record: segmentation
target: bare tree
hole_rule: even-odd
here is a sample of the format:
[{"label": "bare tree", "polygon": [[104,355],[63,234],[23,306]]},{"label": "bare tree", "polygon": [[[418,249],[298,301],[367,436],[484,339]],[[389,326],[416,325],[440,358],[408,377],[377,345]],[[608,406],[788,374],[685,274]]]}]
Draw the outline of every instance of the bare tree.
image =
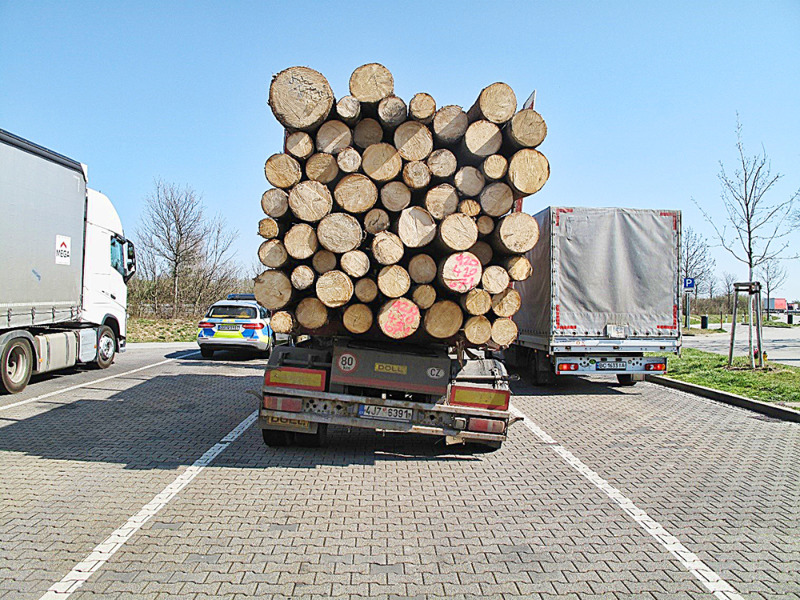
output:
[{"label": "bare tree", "polygon": [[790,244],[783,239],[789,234],[789,218],[794,202],[800,194],[800,189],[783,202],[771,203],[765,197],[782,175],[771,173],[769,160],[763,147],[760,154],[747,156],[742,139],[742,127],[737,113],[736,144],[739,156],[733,175],[729,175],[721,161],[718,177],[722,187],[721,198],[728,222],[721,226],[697,201],[693,200],[709,223],[713,226],[721,245],[738,260],[748,266],[749,281],[753,280],[754,270],[766,261],[780,255]]},{"label": "bare tree", "polygon": [[714,259],[710,256],[708,243],[702,235],[695,231],[688,225],[683,232],[681,242],[681,278],[695,278],[695,300],[697,299],[700,289],[705,286],[706,282],[712,278],[715,265]]},{"label": "bare tree", "polygon": [[787,275],[785,268],[780,263],[778,259],[771,259],[764,262],[758,270],[758,275],[763,283],[766,290],[767,301],[766,310],[768,320],[770,316],[770,302],[771,294],[777,289],[786,281]]},{"label": "bare tree", "polygon": [[735,292],[734,291],[734,284],[736,281],[735,275],[724,271],[722,281],[724,293],[726,297],[726,313],[733,313],[733,305]]},{"label": "bare tree", "polygon": [[237,232],[228,230],[225,222],[221,217],[217,217],[206,223],[204,240],[200,256],[188,278],[187,293],[187,301],[193,305],[193,313],[197,314],[202,305],[208,305],[236,289],[240,275],[240,268],[232,261],[231,248],[237,236]]}]

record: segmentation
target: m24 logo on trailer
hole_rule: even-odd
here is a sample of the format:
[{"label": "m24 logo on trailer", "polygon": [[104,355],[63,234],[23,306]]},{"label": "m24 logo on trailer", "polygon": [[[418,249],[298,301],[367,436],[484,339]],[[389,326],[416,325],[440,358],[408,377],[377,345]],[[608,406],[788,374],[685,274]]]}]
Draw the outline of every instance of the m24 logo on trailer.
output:
[{"label": "m24 logo on trailer", "polygon": [[66,265],[70,265],[71,261],[71,237],[68,236],[56,235],[55,256],[55,264]]}]

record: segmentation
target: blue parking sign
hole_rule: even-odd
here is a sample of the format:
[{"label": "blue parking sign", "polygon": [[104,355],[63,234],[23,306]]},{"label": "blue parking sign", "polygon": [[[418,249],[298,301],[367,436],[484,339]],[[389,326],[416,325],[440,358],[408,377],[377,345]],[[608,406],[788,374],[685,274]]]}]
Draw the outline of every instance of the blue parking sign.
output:
[{"label": "blue parking sign", "polygon": [[688,277],[683,279],[683,285],[684,291],[687,291],[694,290],[695,286],[695,278],[690,278]]}]

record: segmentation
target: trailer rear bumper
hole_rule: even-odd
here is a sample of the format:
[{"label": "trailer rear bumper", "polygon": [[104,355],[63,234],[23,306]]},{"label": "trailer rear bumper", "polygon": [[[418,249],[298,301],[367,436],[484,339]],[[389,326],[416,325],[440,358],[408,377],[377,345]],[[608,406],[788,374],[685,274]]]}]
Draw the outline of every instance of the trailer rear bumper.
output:
[{"label": "trailer rear bumper", "polygon": [[668,360],[664,357],[620,356],[596,354],[587,354],[585,355],[555,355],[553,367],[556,375],[593,374],[662,374],[666,372]]}]

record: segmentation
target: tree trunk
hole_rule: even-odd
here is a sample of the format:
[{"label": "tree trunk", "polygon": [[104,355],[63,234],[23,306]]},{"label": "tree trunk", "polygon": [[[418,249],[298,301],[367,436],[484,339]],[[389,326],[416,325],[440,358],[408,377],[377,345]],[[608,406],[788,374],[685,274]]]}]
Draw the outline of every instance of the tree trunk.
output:
[{"label": "tree trunk", "polygon": [[384,185],[380,191],[380,197],[382,205],[389,211],[394,212],[399,212],[406,208],[411,203],[411,192],[405,184],[399,181],[393,181]]},{"label": "tree trunk", "polygon": [[456,212],[444,218],[439,226],[438,235],[439,242],[448,252],[469,250],[477,241],[478,237],[478,230],[475,221],[470,217],[460,212]]},{"label": "tree trunk", "polygon": [[462,195],[468,197],[477,197],[483,189],[485,184],[485,180],[483,175],[476,167],[470,166],[465,166],[458,170],[455,175],[454,180],[455,186]]},{"label": "tree trunk", "polygon": [[410,161],[423,161],[430,155],[433,149],[433,137],[428,127],[421,122],[412,120],[401,124],[397,128],[394,133],[394,144],[403,159]]},{"label": "tree trunk", "polygon": [[309,225],[305,223],[301,223],[294,226],[286,232],[283,238],[283,243],[288,254],[293,258],[299,260],[303,260],[311,257],[318,250],[318,241],[316,231]]},{"label": "tree trunk", "polygon": [[381,307],[378,316],[378,323],[379,327],[384,334],[393,339],[403,339],[413,334],[418,329],[420,322],[420,315],[419,308],[410,300],[406,298],[397,298],[388,301]]},{"label": "tree trunk", "polygon": [[267,217],[259,220],[258,230],[258,234],[265,239],[272,239],[278,237],[280,233],[280,228],[277,222],[273,218]]},{"label": "tree trunk", "polygon": [[356,334],[361,334],[365,333],[371,328],[373,321],[373,313],[369,306],[360,303],[350,305],[346,308],[343,314],[342,321],[345,328],[350,332]]},{"label": "tree trunk", "polygon": [[494,231],[495,226],[495,222],[493,218],[487,215],[482,215],[478,217],[476,223],[478,228],[479,236],[486,236],[490,234]]},{"label": "tree trunk", "polygon": [[292,332],[295,324],[294,317],[291,312],[285,311],[278,311],[273,313],[270,320],[270,326],[275,333],[288,334]]},{"label": "tree trunk", "polygon": [[449,179],[456,171],[458,165],[456,157],[450,150],[444,149],[439,149],[433,151],[427,159],[426,163],[431,171],[432,177],[439,179]]},{"label": "tree trunk", "polygon": [[425,124],[431,123],[436,112],[436,103],[433,97],[426,93],[416,93],[409,103],[409,118]]},{"label": "tree trunk", "polygon": [[523,281],[529,278],[533,272],[533,268],[529,260],[523,255],[517,255],[506,258],[503,264],[511,279],[515,281]]},{"label": "tree trunk", "polygon": [[382,231],[374,236],[371,246],[371,250],[374,258],[380,265],[388,265],[395,264],[400,261],[404,253],[404,246],[400,238],[396,235],[388,231]]},{"label": "tree trunk", "polygon": [[292,287],[291,282],[284,272],[277,270],[266,270],[254,279],[254,292],[256,299],[260,305],[269,310],[278,310],[283,308],[290,302],[292,295]]},{"label": "tree trunk", "polygon": [[390,222],[389,215],[384,210],[377,208],[373,208],[364,216],[364,225],[365,231],[369,234],[374,235],[388,229]]},{"label": "tree trunk", "polygon": [[509,318],[496,318],[492,325],[492,330],[491,339],[498,347],[506,347],[513,343],[517,338],[518,334],[518,329],[514,321]]},{"label": "tree trunk", "polygon": [[469,124],[467,115],[460,106],[454,105],[450,105],[440,108],[436,113],[433,120],[433,128],[434,136],[438,143],[442,145],[449,146],[456,144],[463,138]]},{"label": "tree trunk", "polygon": [[488,318],[482,315],[468,317],[464,325],[464,335],[467,341],[471,344],[478,346],[484,345],[489,342],[491,338],[492,326]]},{"label": "tree trunk", "polygon": [[321,275],[317,280],[315,288],[316,292],[316,297],[326,306],[330,308],[336,308],[347,304],[352,297],[354,292],[354,286],[351,279],[344,272],[337,270],[331,270]]},{"label": "tree trunk", "polygon": [[273,188],[268,190],[262,195],[261,204],[262,210],[266,215],[276,219],[284,216],[287,212],[289,208],[288,203],[288,193],[281,189]]},{"label": "tree trunk", "polygon": [[383,137],[383,130],[380,124],[377,120],[370,118],[366,118],[358,122],[354,130],[353,141],[355,145],[363,150],[372,145],[380,143]]},{"label": "tree trunk", "polygon": [[265,175],[270,184],[278,188],[285,189],[290,188],[300,182],[302,175],[302,171],[299,162],[290,155],[289,154],[274,154],[268,158],[265,164]]},{"label": "tree trunk", "polygon": [[366,148],[362,156],[362,170],[373,180],[379,182],[387,182],[396,178],[402,169],[403,163],[401,156],[392,145],[385,143],[376,143]]},{"label": "tree trunk", "polygon": [[314,284],[316,277],[314,270],[307,265],[298,265],[292,272],[290,277],[292,286],[294,288],[301,291],[309,288]]},{"label": "tree trunk", "polygon": [[354,147],[348,147],[343,149],[342,149],[336,157],[338,168],[345,174],[356,173],[361,167],[362,156]]},{"label": "tree trunk", "polygon": [[460,297],[460,303],[465,312],[470,315],[483,315],[487,313],[491,310],[492,302],[490,294],[484,290],[476,287]]},{"label": "tree trunk", "polygon": [[503,141],[503,137],[499,127],[497,125],[486,120],[481,120],[473,122],[469,125],[462,140],[460,147],[460,153],[465,161],[478,164],[482,162],[487,157],[496,153],[500,150]]},{"label": "tree trunk", "polygon": [[378,288],[383,295],[389,298],[398,298],[404,295],[409,291],[411,283],[410,277],[406,269],[398,264],[383,267],[379,272],[377,280]]},{"label": "tree trunk", "polygon": [[312,297],[301,299],[295,310],[295,317],[299,325],[309,330],[314,330],[323,327],[328,321],[328,309],[318,298]]},{"label": "tree trunk", "polygon": [[336,114],[339,120],[351,127],[356,125],[361,115],[361,104],[358,99],[351,95],[346,95],[339,99],[336,105]]},{"label": "tree trunk", "polygon": [[358,220],[350,214],[344,213],[332,213],[323,218],[317,226],[317,235],[320,245],[334,253],[341,254],[358,248],[364,236],[363,230]]},{"label": "tree trunk", "polygon": [[317,181],[323,184],[328,184],[335,180],[339,173],[339,169],[336,157],[327,153],[315,153],[307,161],[305,167],[306,175],[309,180]]},{"label": "tree trunk", "polygon": [[352,174],[344,176],[336,186],[334,192],[334,197],[338,205],[347,212],[357,214],[366,212],[372,208],[377,201],[378,195],[378,190],[374,183],[366,176],[361,174]]},{"label": "tree trunk", "polygon": [[349,85],[350,93],[362,103],[375,104],[381,100],[393,94],[394,88],[394,83],[392,74],[386,67],[378,63],[370,63],[358,67],[352,74],[350,78]]},{"label": "tree trunk", "polygon": [[448,339],[454,336],[458,332],[462,325],[463,321],[463,313],[460,307],[454,302],[447,300],[441,300],[434,303],[427,311],[424,318],[423,325],[426,332],[433,337],[439,339]]},{"label": "tree trunk", "polygon": [[437,228],[436,223],[432,215],[426,210],[417,206],[412,206],[401,211],[399,218],[397,220],[397,233],[404,246],[411,248],[418,248],[426,245],[433,241],[436,236]]},{"label": "tree trunk", "polygon": [[539,238],[539,229],[538,224],[532,216],[522,212],[514,212],[500,219],[491,237],[491,242],[494,248],[502,253],[509,254],[524,254],[534,247]]},{"label": "tree trunk", "polygon": [[506,178],[508,182],[517,193],[525,196],[533,194],[540,190],[544,185],[549,177],[550,170],[549,163],[544,155],[535,149],[525,148],[517,152],[511,157]]},{"label": "tree trunk", "polygon": [[508,287],[510,280],[509,276],[504,268],[496,265],[493,265],[486,268],[483,273],[481,280],[482,287],[489,293],[494,295],[499,294]]},{"label": "tree trunk", "polygon": [[517,103],[516,97],[511,87],[506,84],[501,82],[497,82],[483,89],[476,101],[468,112],[470,123],[481,119],[485,119],[495,124],[501,124],[505,123],[513,117],[516,111]]},{"label": "tree trunk", "polygon": [[287,136],[285,143],[285,152],[299,160],[305,160],[314,153],[314,140],[307,132],[297,131]]},{"label": "tree trunk", "polygon": [[505,139],[509,148],[514,150],[522,148],[534,148],[540,145],[546,137],[547,129],[545,122],[539,113],[532,109],[523,109],[514,115],[514,116],[504,129]]},{"label": "tree trunk", "polygon": [[410,189],[415,190],[425,189],[431,181],[431,174],[429,169],[425,163],[420,161],[413,161],[405,164],[403,168],[402,175],[403,181]]},{"label": "tree trunk", "polygon": [[312,258],[312,264],[314,271],[320,275],[336,269],[337,263],[336,255],[328,250],[324,249],[316,252]]},{"label": "tree trunk", "polygon": [[378,291],[377,284],[373,279],[367,278],[363,278],[356,281],[354,292],[357,299],[362,302],[367,303],[372,302],[377,297]]},{"label": "tree trunk", "polygon": [[406,121],[408,113],[407,107],[404,101],[400,98],[396,96],[388,96],[379,102],[377,110],[378,118],[385,130],[390,131],[395,129],[402,123]]},{"label": "tree trunk", "polygon": [[302,221],[313,222],[317,222],[332,211],[333,199],[331,194],[327,187],[318,181],[302,181],[293,187],[289,195],[288,201],[291,210],[294,215]]},{"label": "tree trunk", "polygon": [[482,267],[477,257],[469,252],[457,252],[447,257],[439,263],[439,277],[443,286],[447,289],[458,294],[463,294],[474,288],[480,283],[482,272]]},{"label": "tree trunk", "polygon": [[490,245],[483,241],[478,241],[471,248],[467,249],[478,258],[482,266],[485,267],[491,263],[494,254]]},{"label": "tree trunk", "polygon": [[521,308],[521,298],[519,292],[512,288],[507,288],[498,294],[492,296],[492,311],[499,317],[511,317]]},{"label": "tree trunk", "polygon": [[502,154],[494,154],[485,158],[481,164],[481,170],[486,180],[495,181],[503,179],[506,176],[508,167],[508,161]]},{"label": "tree trunk", "polygon": [[436,263],[432,257],[426,254],[417,254],[409,262],[408,271],[413,282],[420,284],[427,284],[433,282],[437,275],[437,267]]},{"label": "tree trunk", "polygon": [[363,252],[359,250],[352,250],[343,254],[340,259],[340,264],[341,268],[346,274],[355,279],[361,278],[369,272],[370,264],[368,256]]},{"label": "tree trunk", "polygon": [[514,204],[514,199],[513,192],[509,186],[504,183],[498,182],[490,184],[484,188],[480,195],[480,203],[483,210],[487,215],[494,217],[499,217],[509,212],[512,208]]},{"label": "tree trunk", "polygon": [[480,214],[481,208],[480,204],[476,200],[470,199],[464,199],[459,202],[457,211],[468,216],[475,218]]},{"label": "tree trunk", "polygon": [[450,214],[456,212],[459,200],[455,189],[451,184],[443,183],[428,190],[425,197],[425,207],[435,219],[440,220]]},{"label": "tree trunk", "polygon": [[331,111],[334,101],[334,97],[331,87],[323,75],[312,69],[305,67],[292,67],[277,74],[271,82],[269,93],[269,104],[276,119],[287,129],[309,131],[316,129],[325,119]]},{"label": "tree trunk", "polygon": [[283,266],[288,261],[288,255],[283,243],[279,240],[275,239],[270,239],[262,243],[259,248],[258,253],[259,259],[264,266],[275,269]]},{"label": "tree trunk", "polygon": [[351,145],[353,140],[351,131],[347,124],[337,120],[324,122],[317,132],[316,137],[316,151],[336,155],[343,149]]},{"label": "tree trunk", "polygon": [[420,309],[428,309],[435,303],[437,295],[435,287],[427,284],[423,284],[415,287],[412,294],[412,300],[418,305]]}]

